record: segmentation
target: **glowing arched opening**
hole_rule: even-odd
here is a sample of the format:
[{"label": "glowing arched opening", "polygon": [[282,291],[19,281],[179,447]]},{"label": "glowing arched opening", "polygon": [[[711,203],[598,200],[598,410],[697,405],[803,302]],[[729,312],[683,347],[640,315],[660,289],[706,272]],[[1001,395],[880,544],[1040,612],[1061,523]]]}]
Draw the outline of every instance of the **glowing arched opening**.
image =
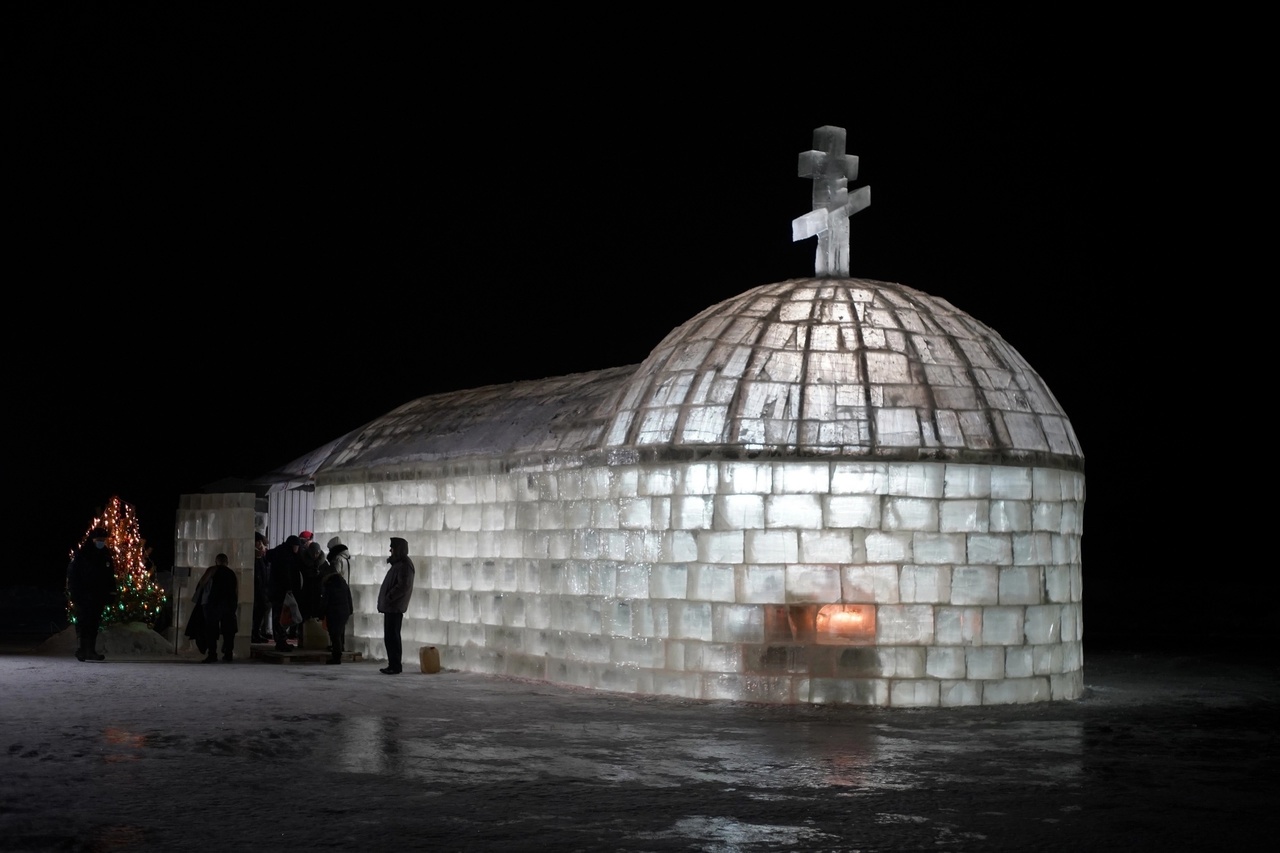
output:
[{"label": "glowing arched opening", "polygon": [[821,607],[816,618],[816,639],[819,644],[849,644],[874,642],[876,633],[876,617],[874,605],[832,604]]}]

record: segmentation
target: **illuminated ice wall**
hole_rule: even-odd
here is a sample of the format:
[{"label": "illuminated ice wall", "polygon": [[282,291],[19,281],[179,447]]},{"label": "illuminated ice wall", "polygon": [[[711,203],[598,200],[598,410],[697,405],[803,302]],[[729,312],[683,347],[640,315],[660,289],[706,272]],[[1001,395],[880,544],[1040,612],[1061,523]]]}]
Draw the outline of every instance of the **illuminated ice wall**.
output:
[{"label": "illuminated ice wall", "polygon": [[641,365],[426,397],[409,403],[334,443],[316,472],[314,528],[320,541],[339,534],[354,552],[355,650],[385,659],[375,601],[390,535],[408,539],[418,579],[404,629],[406,656],[435,645],[446,668],[520,676],[613,691],[777,703],[847,703],[900,707],[966,706],[1076,698],[1082,691],[1081,535],[1084,494],[1083,457],[1069,421],[1036,372],[996,332],[944,301],[899,284],[826,276],[764,285],[707,309],[670,333]]}]

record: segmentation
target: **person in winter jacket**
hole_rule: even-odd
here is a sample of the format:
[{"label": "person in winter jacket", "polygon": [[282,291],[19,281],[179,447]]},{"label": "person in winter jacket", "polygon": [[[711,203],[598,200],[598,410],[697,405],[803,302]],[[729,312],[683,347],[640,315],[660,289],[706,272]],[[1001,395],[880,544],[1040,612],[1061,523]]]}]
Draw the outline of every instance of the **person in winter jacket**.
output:
[{"label": "person in winter jacket", "polygon": [[377,603],[377,611],[384,614],[384,642],[388,657],[388,666],[380,669],[383,674],[398,674],[402,672],[402,652],[401,631],[403,616],[407,609],[414,585],[415,568],[408,555],[408,543],[404,538],[391,537],[390,544],[389,568],[380,587]]},{"label": "person in winter jacket", "polygon": [[298,565],[302,581],[301,593],[294,591],[305,619],[318,619],[322,617],[322,595],[320,585],[320,579],[328,565],[322,546],[317,542],[309,542],[303,541],[298,554]]},{"label": "person in winter jacket", "polygon": [[275,647],[277,651],[290,652],[294,648],[288,644],[288,629],[280,620],[286,594],[292,592],[297,599],[301,592],[301,579],[299,570],[297,553],[302,543],[298,536],[290,535],[284,542],[267,552],[267,561],[269,565],[269,586]]},{"label": "person in winter jacket", "polygon": [[109,544],[109,533],[103,526],[91,530],[90,538],[79,548],[69,566],[67,574],[67,589],[74,611],[79,633],[79,643],[75,656],[79,661],[104,660],[105,656],[96,652],[96,643],[102,620],[104,607],[118,598],[117,583],[114,568],[114,553]]},{"label": "person in winter jacket", "polygon": [[267,559],[267,540],[263,534],[255,532],[254,568],[253,573],[253,596],[251,638],[251,643],[264,643],[270,640],[270,629],[268,623],[268,615],[270,611],[269,566]]},{"label": "person in winter jacket", "polygon": [[353,602],[349,586],[345,578],[330,564],[326,562],[320,581],[323,603],[323,613],[330,642],[330,656],[326,663],[333,664],[340,664],[344,648],[344,638],[346,625],[353,612]]},{"label": "person in winter jacket", "polygon": [[327,543],[328,550],[326,558],[332,567],[342,575],[345,580],[350,581],[350,556],[347,545],[343,544],[338,536],[334,536]]},{"label": "person in winter jacket", "polygon": [[222,660],[230,663],[233,659],[234,639],[237,631],[238,593],[238,577],[228,564],[228,557],[224,554],[217,554],[214,565],[209,567],[197,585],[196,603],[203,607],[205,632],[206,656],[203,663],[217,662],[218,637],[222,636]]}]

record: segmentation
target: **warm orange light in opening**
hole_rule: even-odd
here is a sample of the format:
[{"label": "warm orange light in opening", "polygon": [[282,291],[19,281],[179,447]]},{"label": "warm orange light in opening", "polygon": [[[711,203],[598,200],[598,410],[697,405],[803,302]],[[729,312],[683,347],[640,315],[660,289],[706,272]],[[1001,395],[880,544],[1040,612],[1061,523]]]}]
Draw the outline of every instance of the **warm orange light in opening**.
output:
[{"label": "warm orange light in opening", "polygon": [[817,614],[816,623],[817,643],[835,644],[872,642],[875,638],[875,609],[873,605],[859,605],[835,604],[822,607]]}]

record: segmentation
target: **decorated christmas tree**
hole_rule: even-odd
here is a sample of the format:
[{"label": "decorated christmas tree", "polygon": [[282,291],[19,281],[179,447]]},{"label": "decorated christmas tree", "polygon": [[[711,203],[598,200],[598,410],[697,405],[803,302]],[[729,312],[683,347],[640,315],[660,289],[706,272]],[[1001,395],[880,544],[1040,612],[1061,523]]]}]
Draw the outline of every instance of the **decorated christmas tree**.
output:
[{"label": "decorated christmas tree", "polygon": [[[145,541],[140,535],[139,523],[133,507],[116,497],[112,497],[101,514],[92,519],[78,545],[83,548],[94,528],[105,527],[109,535],[107,546],[113,553],[117,587],[117,600],[104,611],[102,626],[117,623],[141,622],[154,627],[159,614],[168,597],[157,583],[146,554]],[[76,621],[73,607],[71,622]]]}]

